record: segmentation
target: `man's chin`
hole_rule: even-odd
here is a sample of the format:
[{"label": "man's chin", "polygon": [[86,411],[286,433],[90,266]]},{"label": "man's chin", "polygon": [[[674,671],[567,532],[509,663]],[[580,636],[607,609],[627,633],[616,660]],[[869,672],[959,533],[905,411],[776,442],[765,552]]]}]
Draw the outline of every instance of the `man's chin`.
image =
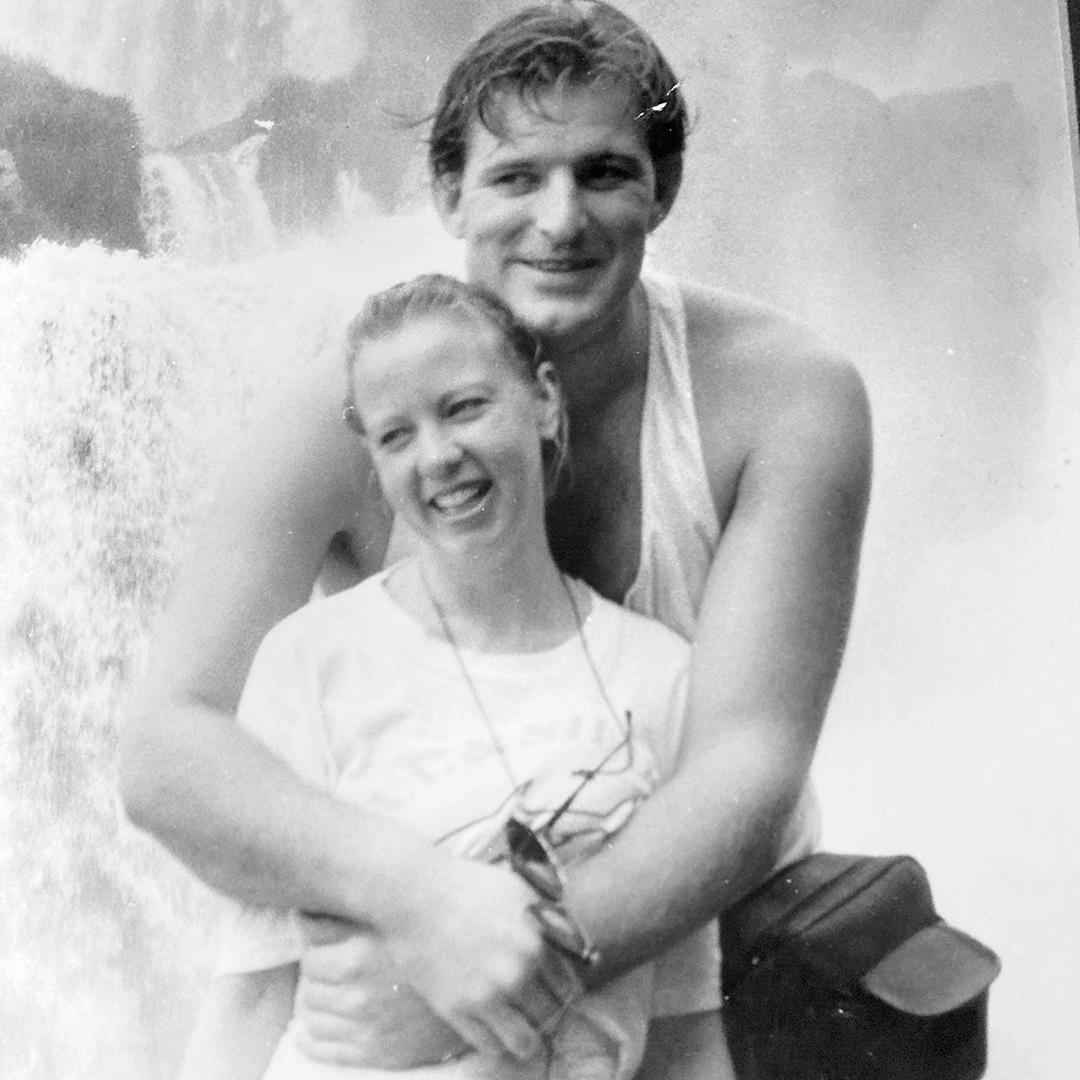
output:
[{"label": "man's chin", "polygon": [[511,306],[517,316],[528,327],[531,332],[543,340],[555,342],[565,338],[576,338],[587,333],[591,327],[600,322],[600,314],[604,307],[593,298],[589,297],[573,301],[552,302],[548,299],[520,298],[516,304],[512,299]]}]

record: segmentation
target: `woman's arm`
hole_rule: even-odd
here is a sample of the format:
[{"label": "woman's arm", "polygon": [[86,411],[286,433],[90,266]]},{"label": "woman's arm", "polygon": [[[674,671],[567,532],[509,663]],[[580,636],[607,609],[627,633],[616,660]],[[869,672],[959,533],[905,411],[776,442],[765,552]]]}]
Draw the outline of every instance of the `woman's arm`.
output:
[{"label": "woman's arm", "polygon": [[179,1080],[261,1080],[292,1015],[297,978],[297,964],[290,964],[266,970],[214,978],[208,990],[186,1050]]},{"label": "woman's arm", "polygon": [[[847,364],[811,356],[759,380],[745,411],[754,413],[731,510],[709,574],[699,616],[692,655],[689,711],[677,773],[641,807],[614,844],[570,874],[570,908],[594,936],[604,960],[596,976],[601,979],[638,964],[733,902],[772,870],[787,821],[804,787],[845,641],[853,600],[870,477],[870,433],[868,407],[860,379]],[[707,466],[722,459],[732,437],[732,416],[718,410],[701,424]]]}]

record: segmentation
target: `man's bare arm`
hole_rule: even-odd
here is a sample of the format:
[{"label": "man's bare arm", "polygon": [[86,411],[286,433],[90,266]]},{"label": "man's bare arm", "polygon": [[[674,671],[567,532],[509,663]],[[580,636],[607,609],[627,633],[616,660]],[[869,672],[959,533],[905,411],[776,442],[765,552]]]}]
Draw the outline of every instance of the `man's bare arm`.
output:
[{"label": "man's bare arm", "polygon": [[[842,654],[854,596],[859,550],[870,484],[870,431],[868,407],[860,379],[847,364],[816,356],[781,374],[779,388],[763,381],[746,406],[757,429],[747,444],[729,517],[709,575],[694,642],[689,713],[677,774],[647,801],[608,850],[576,869],[571,880],[571,907],[593,932],[605,957],[601,979],[640,962],[733,902],[772,870],[787,821],[803,789]],[[729,411],[726,425],[701,424],[708,465],[711,446],[732,437]],[[722,389],[731,393],[734,381],[721,378]]]},{"label": "man's bare arm", "polygon": [[364,505],[366,468],[359,443],[340,420],[345,387],[341,358],[327,354],[284,389],[272,408],[245,432],[226,465],[216,497],[190,539],[177,582],[152,635],[148,668],[136,687],[121,746],[121,786],[131,820],[155,834],[205,881],[240,898],[263,903],[319,903],[340,914],[349,886],[336,868],[349,862],[345,848],[354,844],[339,808],[301,783],[232,720],[254,652],[270,627],[306,601],[332,536],[342,529],[370,522],[366,536],[376,566],[385,516],[374,498]]},{"label": "man's bare arm", "polygon": [[246,433],[205,522],[195,535],[177,585],[153,637],[149,667],[137,688],[122,743],[121,782],[125,806],[134,823],[152,832],[206,882],[243,900],[341,916],[374,933],[423,999],[471,1045],[499,1045],[515,1055],[532,1056],[542,1045],[525,1005],[552,985],[571,993],[574,975],[545,948],[527,909],[533,895],[519,879],[502,869],[452,858],[394,822],[332,798],[305,784],[235,721],[235,711],[255,650],[270,627],[306,601],[332,536],[349,528],[366,575],[381,564],[390,527],[359,440],[342,423],[343,363],[331,355],[282,393],[280,405]]}]

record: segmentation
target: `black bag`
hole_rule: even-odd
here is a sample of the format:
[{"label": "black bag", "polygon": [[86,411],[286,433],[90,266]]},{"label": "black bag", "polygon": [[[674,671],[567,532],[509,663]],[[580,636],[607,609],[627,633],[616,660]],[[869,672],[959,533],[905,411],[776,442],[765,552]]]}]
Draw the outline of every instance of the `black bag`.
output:
[{"label": "black bag", "polygon": [[739,1080],[976,1080],[986,1069],[988,989],[1001,968],[997,956],[985,946],[943,922],[935,912],[924,869],[911,857],[848,856],[820,853],[785,868],[720,917],[725,1025]]}]

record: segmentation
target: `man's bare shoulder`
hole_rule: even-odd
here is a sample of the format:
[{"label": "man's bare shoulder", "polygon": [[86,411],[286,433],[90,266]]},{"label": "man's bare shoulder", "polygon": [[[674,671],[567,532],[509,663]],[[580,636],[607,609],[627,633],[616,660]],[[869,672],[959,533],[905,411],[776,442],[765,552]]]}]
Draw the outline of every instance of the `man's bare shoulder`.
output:
[{"label": "man's bare shoulder", "polygon": [[716,485],[730,469],[750,459],[787,455],[809,467],[825,463],[832,474],[847,473],[852,484],[868,484],[870,453],[869,407],[863,382],[854,364],[822,341],[818,335],[785,312],[745,296],[695,284],[682,285],[687,318],[687,338],[695,400],[707,465]]},{"label": "man's bare shoulder", "polygon": [[373,488],[370,478],[371,465],[361,439],[345,422],[346,377],[340,346],[327,349],[277,384],[268,388],[253,407],[250,422],[240,436],[232,456],[231,468],[237,479],[249,479],[252,471],[263,475],[264,488],[283,500],[278,512],[316,519],[324,530],[329,525],[335,530],[348,528]]},{"label": "man's bare shoulder", "polygon": [[770,396],[814,391],[840,393],[862,384],[854,364],[821,341],[817,334],[782,310],[740,294],[695,284],[682,285],[687,315],[688,343],[694,377],[703,381],[721,380],[729,389],[742,386]]}]

